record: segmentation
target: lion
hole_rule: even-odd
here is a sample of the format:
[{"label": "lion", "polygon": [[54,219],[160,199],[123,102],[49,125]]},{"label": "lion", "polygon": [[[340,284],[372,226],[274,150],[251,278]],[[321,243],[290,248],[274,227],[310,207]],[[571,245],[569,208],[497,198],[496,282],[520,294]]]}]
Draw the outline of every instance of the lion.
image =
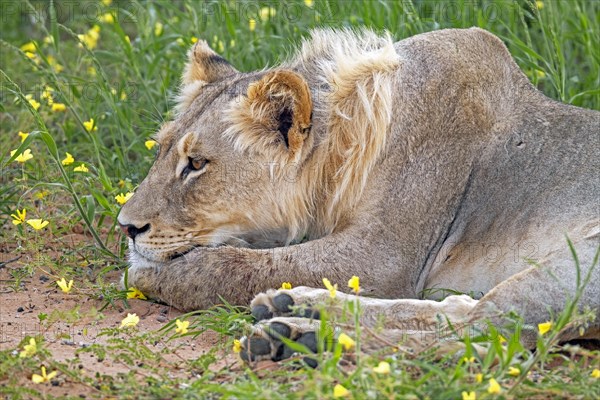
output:
[{"label": "lion", "polygon": [[[442,30],[418,35],[394,43],[389,34],[379,35],[371,31],[315,30],[294,57],[277,67],[251,72],[240,72],[201,40],[190,50],[173,121],[165,123],[154,137],[160,146],[149,173],[120,212],[118,222],[129,239],[128,283],[151,297],[186,311],[203,309],[225,301],[235,305],[249,304],[258,322],[255,333],[243,339],[245,360],[282,359],[290,354],[279,340],[283,336],[317,349],[310,308],[330,297],[322,278],[339,284],[337,299],[361,301],[361,325],[379,328],[389,344],[410,330],[429,332],[441,318],[456,325],[488,321],[503,327],[513,312],[523,317],[522,343],[535,347],[537,324],[555,319],[584,283],[588,284],[578,298],[580,310],[600,315],[600,269],[595,267],[600,246],[600,182],[599,141],[600,113],[563,104],[544,96],[528,80],[499,38],[479,28]],[[600,317],[582,326],[562,331],[560,339],[600,338]],[[340,293],[352,276],[359,276],[362,296]],[[284,282],[292,282],[294,289],[276,289]],[[577,263],[567,243],[567,237],[576,252]]]}]

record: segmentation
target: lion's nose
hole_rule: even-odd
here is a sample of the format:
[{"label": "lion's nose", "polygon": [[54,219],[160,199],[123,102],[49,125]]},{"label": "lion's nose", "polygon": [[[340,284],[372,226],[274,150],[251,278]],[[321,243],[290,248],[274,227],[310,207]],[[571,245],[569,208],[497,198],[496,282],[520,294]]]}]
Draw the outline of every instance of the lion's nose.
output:
[{"label": "lion's nose", "polygon": [[145,232],[150,229],[150,224],[147,224],[139,228],[131,224],[127,224],[123,225],[124,224],[119,223],[119,225],[124,234],[130,238],[133,239],[139,234]]}]

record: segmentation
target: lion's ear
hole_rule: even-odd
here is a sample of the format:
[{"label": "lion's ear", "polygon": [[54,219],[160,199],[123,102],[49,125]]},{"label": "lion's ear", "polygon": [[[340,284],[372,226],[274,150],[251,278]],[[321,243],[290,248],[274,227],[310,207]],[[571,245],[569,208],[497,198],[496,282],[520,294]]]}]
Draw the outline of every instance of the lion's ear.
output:
[{"label": "lion's ear", "polygon": [[247,93],[235,113],[234,117],[238,130],[244,138],[239,138],[243,143],[237,142],[243,147],[249,147],[253,144],[283,143],[288,152],[288,159],[299,161],[302,156],[302,149],[308,147],[306,142],[309,137],[313,108],[309,86],[302,76],[290,70],[276,70],[267,73],[259,80],[249,85]]},{"label": "lion's ear", "polygon": [[200,40],[188,51],[188,61],[181,81],[185,85],[198,81],[203,81],[209,83],[220,79],[226,76],[234,74],[238,72],[229,62],[212,50],[204,40]]}]

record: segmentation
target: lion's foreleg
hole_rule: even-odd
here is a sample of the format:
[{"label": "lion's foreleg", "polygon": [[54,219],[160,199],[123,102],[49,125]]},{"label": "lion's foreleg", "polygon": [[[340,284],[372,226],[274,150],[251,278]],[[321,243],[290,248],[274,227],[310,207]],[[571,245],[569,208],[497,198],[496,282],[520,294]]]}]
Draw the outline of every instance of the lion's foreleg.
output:
[{"label": "lion's foreleg", "polygon": [[344,285],[352,275],[374,276],[374,268],[380,268],[381,263],[376,260],[365,260],[361,257],[360,250],[346,247],[344,239],[338,235],[331,235],[323,239],[308,242],[294,246],[260,250],[228,247],[212,248],[200,248],[167,264],[149,268],[133,268],[129,270],[128,284],[137,288],[149,296],[158,299],[183,310],[192,310],[205,308],[222,302],[221,299],[235,305],[247,305],[255,295],[266,290],[280,287],[283,282],[290,282],[295,286],[301,285],[323,287],[322,279],[326,278]]}]

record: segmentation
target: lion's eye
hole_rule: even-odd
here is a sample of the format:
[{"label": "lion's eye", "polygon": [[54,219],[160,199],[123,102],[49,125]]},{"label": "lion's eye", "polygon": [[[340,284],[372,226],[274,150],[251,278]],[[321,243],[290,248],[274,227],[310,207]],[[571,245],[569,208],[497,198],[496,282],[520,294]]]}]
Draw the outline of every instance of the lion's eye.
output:
[{"label": "lion's eye", "polygon": [[194,159],[190,159],[190,166],[191,166],[193,170],[201,170],[206,165],[207,161],[206,159],[199,159],[201,160]]},{"label": "lion's eye", "polygon": [[188,157],[188,165],[183,169],[182,174],[182,178],[185,178],[190,172],[195,171],[200,171],[205,168],[208,162],[208,160],[203,158],[197,159],[190,157]]}]

